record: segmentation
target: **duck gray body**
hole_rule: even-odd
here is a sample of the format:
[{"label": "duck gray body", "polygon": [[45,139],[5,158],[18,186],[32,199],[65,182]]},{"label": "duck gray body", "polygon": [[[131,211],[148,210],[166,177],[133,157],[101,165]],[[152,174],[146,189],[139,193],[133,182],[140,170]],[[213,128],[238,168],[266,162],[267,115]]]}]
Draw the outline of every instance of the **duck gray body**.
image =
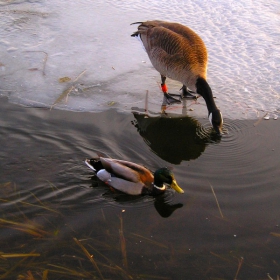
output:
[{"label": "duck gray body", "polygon": [[139,25],[138,30],[131,35],[140,37],[152,64],[157,71],[161,74],[162,84],[162,90],[169,104],[179,102],[170,96],[167,91],[167,87],[165,84],[166,77],[179,81],[183,84],[183,97],[188,97],[190,93],[187,88],[203,97],[207,106],[209,119],[216,132],[220,135],[223,122],[222,116],[214,101],[211,89],[207,82],[207,72],[208,56],[207,49],[203,41],[193,30],[186,26],[177,23],[155,20],[151,21],[139,22],[134,23]]}]

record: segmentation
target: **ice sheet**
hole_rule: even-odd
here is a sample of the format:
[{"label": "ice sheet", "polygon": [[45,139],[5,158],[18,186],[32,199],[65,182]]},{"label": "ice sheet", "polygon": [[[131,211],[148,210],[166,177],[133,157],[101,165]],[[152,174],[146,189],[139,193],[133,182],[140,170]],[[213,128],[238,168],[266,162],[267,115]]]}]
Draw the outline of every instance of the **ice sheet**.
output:
[{"label": "ice sheet", "polygon": [[[30,106],[40,106],[79,111],[103,111],[113,107],[123,111],[131,111],[131,108],[147,109],[154,113],[160,112],[163,97],[159,88],[160,76],[153,68],[139,41],[129,36],[136,30],[136,26],[130,26],[131,22],[158,19],[179,22],[192,28],[202,37],[206,44],[209,52],[208,81],[216,98],[216,102],[225,117],[236,119],[260,117],[268,112],[272,115],[278,114],[280,109],[280,67],[280,6],[279,1],[269,0],[253,1],[166,1],[112,1],[90,0],[74,1],[14,1],[0,1],[0,95],[9,97],[9,101]],[[204,102],[201,98],[198,105],[189,100],[184,107],[180,105],[167,108],[171,112],[180,114],[183,112],[191,115],[208,116]],[[181,86],[178,82],[167,80],[171,93],[178,93]],[[64,76],[72,80],[62,82]]]}]

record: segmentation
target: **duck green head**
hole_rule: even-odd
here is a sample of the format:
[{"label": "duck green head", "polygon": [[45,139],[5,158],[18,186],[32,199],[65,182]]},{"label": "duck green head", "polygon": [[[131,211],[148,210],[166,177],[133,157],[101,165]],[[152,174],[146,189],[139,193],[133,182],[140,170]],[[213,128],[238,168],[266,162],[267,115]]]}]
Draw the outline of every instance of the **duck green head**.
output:
[{"label": "duck green head", "polygon": [[154,185],[156,185],[158,187],[162,187],[164,183],[168,185],[177,192],[180,193],[184,193],[184,190],[180,188],[176,181],[173,173],[167,168],[159,168],[154,174]]}]

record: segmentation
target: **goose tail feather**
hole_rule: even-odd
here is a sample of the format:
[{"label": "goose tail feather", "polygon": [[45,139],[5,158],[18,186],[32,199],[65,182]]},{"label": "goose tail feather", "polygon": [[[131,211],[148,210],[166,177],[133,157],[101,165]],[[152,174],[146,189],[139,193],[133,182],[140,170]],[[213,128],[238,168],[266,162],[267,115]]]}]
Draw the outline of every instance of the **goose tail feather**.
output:
[{"label": "goose tail feather", "polygon": [[138,26],[138,30],[131,35],[133,37],[141,37],[141,33],[142,34],[146,33],[147,28],[144,24],[144,22],[133,22],[135,23],[131,23],[130,25],[137,24],[141,24]]},{"label": "goose tail feather", "polygon": [[131,37],[137,37],[141,34],[139,33],[141,32],[138,31],[134,32],[132,35],[131,33]]},{"label": "goose tail feather", "polygon": [[139,24],[143,24],[143,22],[133,22],[135,23],[131,23],[130,25]]}]

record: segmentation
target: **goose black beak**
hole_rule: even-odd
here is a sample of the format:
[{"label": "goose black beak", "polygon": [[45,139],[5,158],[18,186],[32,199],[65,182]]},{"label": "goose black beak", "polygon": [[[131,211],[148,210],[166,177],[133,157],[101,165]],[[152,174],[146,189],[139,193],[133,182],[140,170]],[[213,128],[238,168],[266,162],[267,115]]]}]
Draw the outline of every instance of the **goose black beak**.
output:
[{"label": "goose black beak", "polygon": [[218,126],[213,126],[214,129],[217,135],[217,136],[221,137],[223,133],[222,131],[222,127]]}]

